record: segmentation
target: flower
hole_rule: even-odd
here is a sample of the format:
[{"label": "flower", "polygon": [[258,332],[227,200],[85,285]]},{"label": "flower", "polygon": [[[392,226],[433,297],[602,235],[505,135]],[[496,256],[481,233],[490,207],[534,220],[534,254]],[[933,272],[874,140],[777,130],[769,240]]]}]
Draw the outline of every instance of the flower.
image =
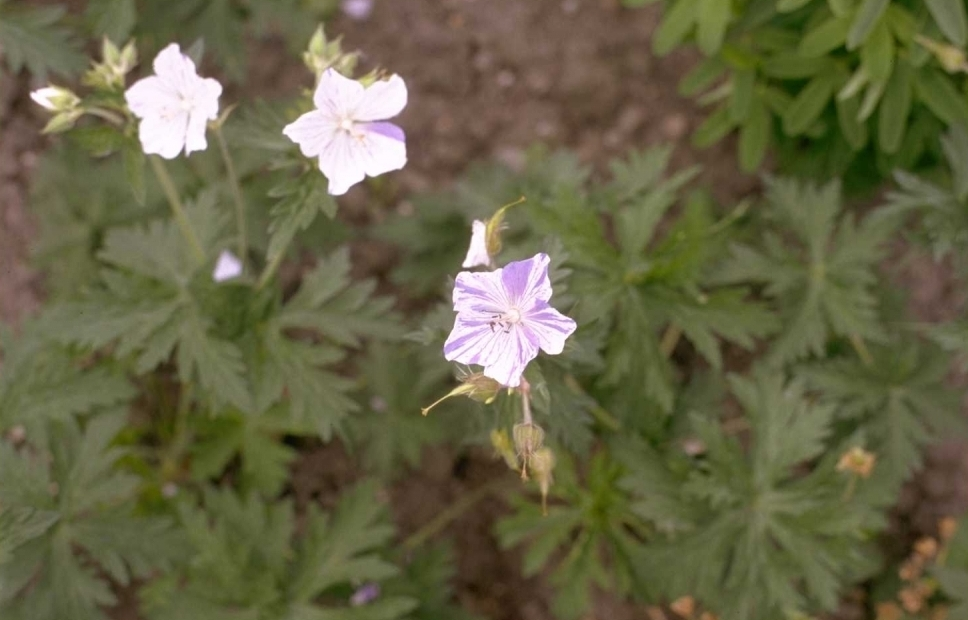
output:
[{"label": "flower", "polygon": [[373,9],[373,0],[342,0],[341,5],[342,12],[353,20],[361,21],[367,19],[370,15]]},{"label": "flower", "polygon": [[223,88],[217,80],[198,77],[194,62],[188,57],[181,53],[178,44],[170,44],[159,53],[153,63],[155,74],[135,82],[125,93],[125,99],[133,114],[141,119],[139,137],[145,154],[157,154],[167,159],[174,159],[183,149],[186,155],[208,148],[205,134],[207,121],[216,119],[218,114],[218,100]]},{"label": "flower", "polygon": [[355,607],[368,604],[379,598],[381,591],[380,584],[373,582],[367,582],[354,591],[350,599],[350,604]]},{"label": "flower", "polygon": [[542,252],[530,259],[513,262],[502,268],[489,272],[462,272],[457,275],[453,296],[454,310],[458,312],[454,327],[443,348],[446,360],[484,366],[484,375],[507,387],[518,387],[526,365],[537,356],[539,348],[551,355],[562,353],[566,338],[576,330],[576,322],[563,315],[548,304],[552,291],[548,273],[549,257]]},{"label": "flower", "polygon": [[80,99],[71,91],[64,88],[53,86],[49,86],[32,91],[30,94],[31,99],[39,105],[50,111],[57,112],[70,110],[74,108],[80,103]]},{"label": "flower", "polygon": [[401,128],[384,120],[399,114],[407,103],[407,89],[401,77],[394,75],[387,80],[378,81],[366,88],[359,82],[345,77],[333,69],[327,69],[321,76],[313,98],[317,109],[304,114],[283,129],[283,133],[300,147],[301,152],[307,157],[318,157],[319,168],[329,181],[329,194],[342,195],[353,185],[363,180],[366,175],[375,176],[402,168],[406,163],[405,135]]},{"label": "flower", "polygon": [[238,277],[242,272],[242,265],[240,260],[228,250],[223,250],[220,255],[212,275],[214,282],[221,282]]},{"label": "flower", "polygon": [[478,266],[489,266],[491,263],[491,258],[487,249],[487,241],[486,237],[487,225],[484,221],[474,220],[472,226],[472,235],[467,255],[461,266],[465,268],[472,268]]}]

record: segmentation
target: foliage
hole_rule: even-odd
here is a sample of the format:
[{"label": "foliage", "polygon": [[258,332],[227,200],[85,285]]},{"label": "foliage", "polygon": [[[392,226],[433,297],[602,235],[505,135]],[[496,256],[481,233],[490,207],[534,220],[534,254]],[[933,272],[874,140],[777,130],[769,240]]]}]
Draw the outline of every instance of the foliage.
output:
[{"label": "foliage", "polygon": [[734,131],[739,133],[738,154],[744,170],[756,170],[773,144],[784,168],[824,180],[853,168],[858,182],[867,184],[872,174],[885,176],[895,167],[911,168],[938,155],[935,137],[945,125],[968,122],[968,110],[959,73],[966,69],[964,50],[968,40],[968,20],[963,0],[749,0],[727,3],[710,0],[672,0],[666,2],[661,24],[652,40],[654,52],[662,55],[688,42],[696,45],[706,58],[680,82],[680,91],[713,108],[693,137],[697,145],[713,144]]},{"label": "foliage", "polygon": [[[961,118],[962,88],[947,72],[959,56],[930,42],[966,43],[961,1],[672,0],[654,41],[664,51],[691,37],[709,57],[682,85],[719,106],[696,136],[703,144],[738,128],[741,164],[756,169],[771,143],[825,180],[823,184],[781,176],[764,180],[764,196],[719,206],[702,187],[698,168],[675,170],[670,146],[635,149],[599,171],[569,152],[532,148],[521,168],[476,164],[449,190],[401,198],[390,184],[364,185],[343,212],[317,167],[280,130],[311,107],[309,89],[272,102],[228,101],[242,91],[228,87],[206,151],[172,161],[144,156],[124,96],[136,49],[102,42],[102,57],[83,78],[84,89],[46,131],[65,133],[42,157],[30,195],[41,234],[34,256],[49,296],[38,315],[0,335],[0,615],[35,620],[107,618],[123,592],[147,619],[427,620],[475,618],[463,571],[479,550],[432,539],[473,511],[504,551],[522,548],[523,595],[563,620],[597,614],[601,595],[656,606],[689,599],[723,620],[793,618],[832,611],[847,591],[897,586],[898,572],[878,541],[888,512],[936,439],[957,436],[965,427],[949,368],[968,363],[968,320],[926,324],[908,311],[884,261],[917,255],[922,245],[962,277],[968,226],[968,131],[956,125],[938,142],[940,127]],[[248,43],[279,30],[301,40],[330,2],[92,0],[77,15],[1,0],[0,41],[11,70],[67,75],[83,66],[74,47],[82,34],[137,39],[144,74],[154,49],[176,39],[213,75],[244,77]],[[579,324],[560,355],[539,354],[517,389],[504,389],[477,369],[444,362],[441,346],[455,322],[451,294],[474,219],[486,222],[495,265],[547,252],[553,305]],[[964,540],[961,533],[924,570],[931,606],[963,607]],[[884,206],[855,212],[829,170],[902,168]],[[352,73],[357,58],[318,30],[305,60],[314,73],[329,65]],[[443,480],[454,505],[423,505],[422,486]],[[480,462],[487,444],[529,484]],[[238,253],[239,273],[223,280],[213,269],[226,250]],[[910,171],[938,150],[947,169]],[[393,265],[367,259],[373,246],[397,258]],[[509,500],[481,505],[499,487]]]}]

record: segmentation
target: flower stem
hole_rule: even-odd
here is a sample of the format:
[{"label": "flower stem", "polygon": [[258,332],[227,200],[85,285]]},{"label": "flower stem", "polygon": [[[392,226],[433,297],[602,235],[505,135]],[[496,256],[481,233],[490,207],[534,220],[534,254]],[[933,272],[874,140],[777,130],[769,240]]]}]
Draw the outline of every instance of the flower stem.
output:
[{"label": "flower stem", "polygon": [[272,257],[262,273],[256,286],[256,290],[262,290],[265,286],[272,278],[278,269],[286,254],[285,249],[279,251],[279,253]]},{"label": "flower stem", "polygon": [[238,256],[244,268],[248,251],[248,238],[246,215],[246,209],[240,183],[220,125],[217,125],[214,130],[229,179],[235,205],[237,225],[239,238],[238,251]]},{"label": "flower stem", "polygon": [[664,358],[669,358],[674,351],[682,334],[681,328],[677,325],[671,322],[663,334],[660,344],[660,350]]},{"label": "flower stem", "polygon": [[521,377],[520,385],[519,389],[522,396],[522,415],[524,424],[533,424],[533,420],[530,402],[530,385],[524,377]]},{"label": "flower stem", "polygon": [[851,344],[865,365],[869,366],[873,365],[874,361],[872,356],[862,338],[861,338],[856,334],[851,334],[849,337]]},{"label": "flower stem", "polygon": [[179,197],[173,181],[164,166],[159,157],[152,155],[147,157],[151,163],[154,172],[162,188],[171,207],[176,223],[191,247],[196,258],[199,263],[205,262],[205,254],[199,241],[188,219],[183,205]]},{"label": "flower stem", "polygon": [[120,127],[125,124],[125,119],[121,116],[111,111],[96,107],[91,107],[89,108],[83,108],[84,112],[103,119],[115,125]]}]

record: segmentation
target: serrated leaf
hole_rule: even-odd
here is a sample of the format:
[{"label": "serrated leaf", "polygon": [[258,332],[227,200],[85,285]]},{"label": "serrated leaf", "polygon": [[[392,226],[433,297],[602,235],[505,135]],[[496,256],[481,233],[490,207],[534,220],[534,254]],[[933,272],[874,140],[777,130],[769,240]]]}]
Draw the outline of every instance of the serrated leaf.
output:
[{"label": "serrated leaf", "polygon": [[112,41],[120,45],[127,41],[137,20],[135,0],[90,0],[85,11],[85,16],[90,24],[94,34],[100,36],[105,36]]},{"label": "serrated leaf", "polygon": [[14,74],[25,68],[41,80],[45,81],[48,71],[69,77],[84,67],[83,57],[70,33],[59,24],[67,12],[63,6],[13,8],[8,4],[0,7],[0,42],[7,65]]}]

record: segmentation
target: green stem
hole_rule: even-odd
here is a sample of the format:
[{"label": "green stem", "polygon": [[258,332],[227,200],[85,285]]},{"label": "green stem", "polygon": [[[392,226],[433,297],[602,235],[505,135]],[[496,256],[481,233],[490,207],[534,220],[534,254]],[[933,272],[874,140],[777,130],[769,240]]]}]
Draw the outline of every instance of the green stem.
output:
[{"label": "green stem", "polygon": [[246,215],[246,209],[240,183],[220,125],[217,125],[214,130],[229,179],[235,205],[237,225],[239,238],[238,255],[244,266],[248,252],[248,239]]},{"label": "green stem", "polygon": [[173,181],[164,166],[159,157],[152,155],[148,158],[171,207],[176,223],[191,247],[198,262],[202,263],[205,259],[205,254],[199,241],[188,219],[183,205],[179,197]]},{"label": "green stem", "polygon": [[857,480],[858,476],[855,474],[851,474],[848,483],[842,496],[842,501],[846,503],[852,499],[857,485]]},{"label": "green stem", "polygon": [[89,108],[83,108],[84,112],[103,119],[119,127],[125,125],[125,119],[121,116],[105,109],[94,107]]},{"label": "green stem", "polygon": [[681,328],[672,322],[667,328],[663,334],[660,345],[660,350],[664,358],[669,358],[675,349],[682,334]]},{"label": "green stem", "polygon": [[262,290],[275,274],[282,262],[285,256],[285,247],[279,251],[279,253],[272,257],[261,275],[257,284],[256,290]]},{"label": "green stem", "polygon": [[849,339],[853,347],[865,365],[869,366],[873,365],[874,361],[872,356],[862,338],[855,334],[850,334]]},{"label": "green stem", "polygon": [[402,548],[408,551],[416,549],[479,502],[491,494],[502,489],[508,489],[508,484],[506,480],[500,479],[480,487],[472,492],[464,495],[403,541]]}]

